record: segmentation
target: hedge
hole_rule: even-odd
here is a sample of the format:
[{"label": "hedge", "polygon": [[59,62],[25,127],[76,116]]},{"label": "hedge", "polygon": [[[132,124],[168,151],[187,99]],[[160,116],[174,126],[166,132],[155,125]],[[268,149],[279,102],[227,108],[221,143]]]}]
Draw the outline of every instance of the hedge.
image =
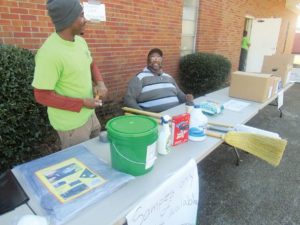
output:
[{"label": "hedge", "polygon": [[223,56],[218,54],[197,52],[192,54],[187,55],[181,58],[179,66],[179,77],[183,88],[187,93],[191,93],[197,97],[216,90],[221,87],[225,86],[231,69],[231,64],[229,60]]},{"label": "hedge", "polygon": [[24,162],[33,158],[40,154],[43,149],[40,149],[40,145],[45,142],[45,139],[52,135],[53,131],[49,124],[45,107],[35,103],[31,84],[34,72],[34,55],[31,51],[13,46],[0,44],[0,78],[1,82],[0,89],[0,147],[0,172],[15,165]]}]

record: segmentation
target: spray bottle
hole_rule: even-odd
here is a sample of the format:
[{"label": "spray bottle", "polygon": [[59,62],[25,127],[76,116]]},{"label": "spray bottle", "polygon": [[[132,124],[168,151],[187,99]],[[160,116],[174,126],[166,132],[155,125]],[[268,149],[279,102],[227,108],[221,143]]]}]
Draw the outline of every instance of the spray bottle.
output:
[{"label": "spray bottle", "polygon": [[165,115],[161,117],[161,122],[162,128],[159,135],[157,145],[157,149],[159,154],[165,155],[169,153],[170,151],[170,141],[171,133],[170,129],[169,122],[171,118],[169,115]]},{"label": "spray bottle", "polygon": [[190,121],[189,136],[189,140],[196,141],[201,141],[205,139],[206,137],[205,133],[205,129],[207,125],[208,120],[207,118],[202,112],[200,105],[194,105],[194,109],[191,111],[190,116]]}]

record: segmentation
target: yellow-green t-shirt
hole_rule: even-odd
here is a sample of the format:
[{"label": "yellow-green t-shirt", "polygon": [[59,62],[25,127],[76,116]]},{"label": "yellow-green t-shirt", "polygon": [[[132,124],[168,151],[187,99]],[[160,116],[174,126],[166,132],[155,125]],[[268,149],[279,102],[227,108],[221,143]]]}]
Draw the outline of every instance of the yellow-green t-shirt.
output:
[{"label": "yellow-green t-shirt", "polygon": [[249,48],[248,44],[249,45],[250,44],[250,40],[249,37],[243,37],[242,42],[242,47],[241,48],[248,50]]},{"label": "yellow-green t-shirt", "polygon": [[[57,93],[63,96],[78,98],[93,98],[92,81],[90,67],[92,60],[87,44],[84,39],[79,36],[75,36],[74,42],[67,41],[61,38],[57,33],[52,33],[38,51],[35,60],[36,64],[32,86],[38,89],[49,90],[53,90]],[[86,123],[94,111],[94,109],[82,108],[80,112],[76,112],[49,107],[48,108],[48,115],[51,125],[57,130],[64,131],[78,128]]]}]

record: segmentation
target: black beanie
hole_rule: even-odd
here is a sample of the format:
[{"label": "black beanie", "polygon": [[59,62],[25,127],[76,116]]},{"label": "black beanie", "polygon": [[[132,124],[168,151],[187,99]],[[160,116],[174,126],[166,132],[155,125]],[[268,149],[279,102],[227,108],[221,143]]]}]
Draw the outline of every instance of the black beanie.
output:
[{"label": "black beanie", "polygon": [[48,0],[47,2],[47,6],[48,14],[51,18],[57,32],[59,32],[63,30],[72,24],[80,15],[83,9],[79,1],[80,0]]}]

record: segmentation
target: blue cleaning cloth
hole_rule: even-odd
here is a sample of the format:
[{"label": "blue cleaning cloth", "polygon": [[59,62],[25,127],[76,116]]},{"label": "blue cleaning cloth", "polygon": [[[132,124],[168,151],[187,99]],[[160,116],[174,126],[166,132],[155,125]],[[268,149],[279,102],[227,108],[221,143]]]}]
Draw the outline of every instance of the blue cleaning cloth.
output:
[{"label": "blue cleaning cloth", "polygon": [[203,101],[205,102],[201,102],[197,105],[199,105],[203,113],[207,115],[211,116],[219,114],[224,110],[224,106],[217,103],[208,101]]},{"label": "blue cleaning cloth", "polygon": [[[35,194],[40,203],[40,205],[49,219],[51,224],[59,225],[74,217],[78,212],[92,203],[97,202],[106,197],[130,180],[135,178],[132,176],[115,170],[91,153],[82,145],[77,145],[33,161],[15,167],[15,170],[22,174],[27,184]],[[69,159],[74,158],[80,161],[88,168],[96,174],[102,177],[107,181],[103,184],[76,198],[64,203],[60,202],[45,186],[36,175],[35,172]],[[88,176],[90,174],[86,173],[84,174]],[[78,185],[79,188],[83,187]]]}]

